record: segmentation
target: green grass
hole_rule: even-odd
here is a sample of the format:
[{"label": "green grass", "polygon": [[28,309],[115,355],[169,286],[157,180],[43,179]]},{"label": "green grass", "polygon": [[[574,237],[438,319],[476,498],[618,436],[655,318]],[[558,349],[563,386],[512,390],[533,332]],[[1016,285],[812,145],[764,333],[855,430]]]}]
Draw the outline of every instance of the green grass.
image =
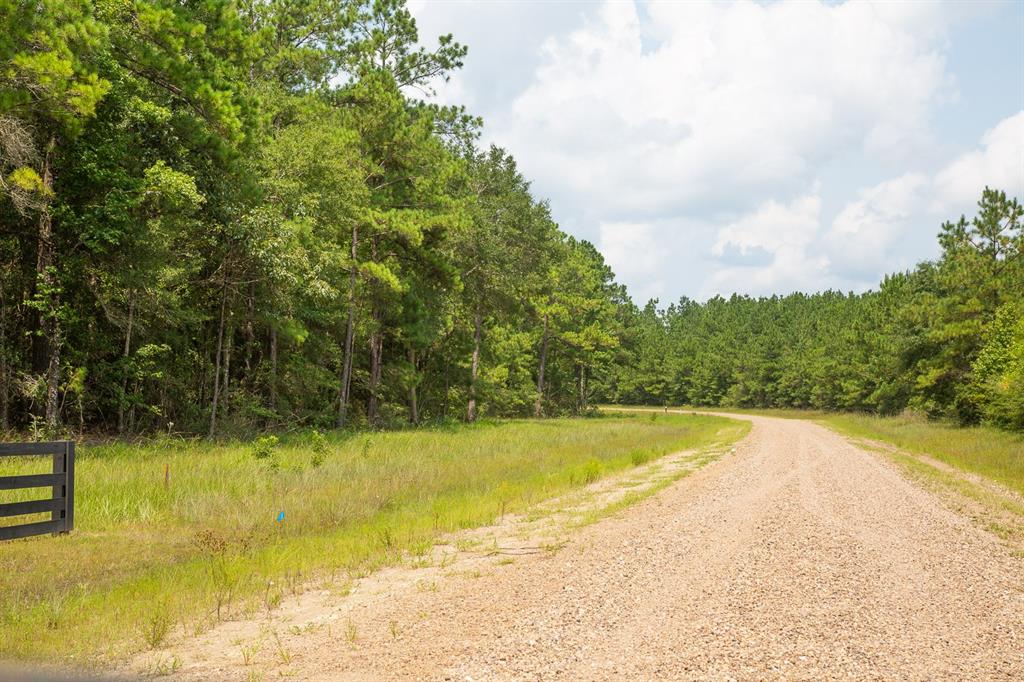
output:
[{"label": "green grass", "polygon": [[955,468],[993,480],[1018,493],[1024,494],[1024,436],[986,427],[963,428],[929,421],[916,417],[877,417],[849,414],[836,414],[820,418],[821,422],[846,435],[886,442],[908,452],[929,456]]},{"label": "green grass", "polygon": [[[79,447],[76,468],[76,531],[68,536],[36,538],[0,544],[0,660],[44,660],[56,655],[68,665],[101,665],[162,642],[175,634],[200,632],[219,620],[276,606],[284,595],[316,580],[338,584],[408,556],[426,554],[441,533],[487,524],[496,518],[663,454],[736,440],[747,430],[743,423],[711,417],[644,414],[577,420],[514,421],[376,434],[294,435],[279,442],[212,444],[201,441],[172,441]],[[45,463],[6,459],[0,466],[0,475],[39,469]],[[3,501],[26,499],[25,493],[4,492]]]},{"label": "green grass", "polygon": [[[819,410],[792,408],[763,408],[723,407],[690,406],[685,405],[669,405],[669,411],[677,411],[700,413],[712,412],[744,414],[785,418],[792,419],[817,419],[825,416],[830,413]],[[649,406],[601,405],[600,410],[607,412],[638,410],[651,411],[663,411],[665,407]]]},{"label": "green grass", "polygon": [[[990,479],[1024,495],[1024,434],[1016,434],[989,427],[961,427],[929,420],[913,415],[882,417],[851,413],[831,413],[820,410],[722,407],[718,408],[670,406],[670,410],[701,412],[720,412],[812,420],[828,426],[848,436],[884,442],[911,453],[929,456],[957,469]],[[618,406],[602,406],[604,412],[615,413]],[[638,407],[626,409],[661,410],[657,407]]]}]

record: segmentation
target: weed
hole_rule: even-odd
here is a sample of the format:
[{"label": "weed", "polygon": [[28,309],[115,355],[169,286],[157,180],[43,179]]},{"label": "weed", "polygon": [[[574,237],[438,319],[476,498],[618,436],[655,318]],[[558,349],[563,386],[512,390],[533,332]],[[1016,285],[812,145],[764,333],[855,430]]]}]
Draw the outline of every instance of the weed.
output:
[{"label": "weed", "polygon": [[580,481],[584,484],[589,484],[595,482],[602,476],[603,468],[601,462],[595,458],[590,458],[579,470]]},{"label": "weed", "polygon": [[267,580],[263,598],[263,605],[269,617],[270,613],[280,606],[283,596],[281,589],[274,586],[274,581]]},{"label": "weed", "polygon": [[255,641],[247,645],[242,645],[240,649],[244,666],[251,666],[255,659],[262,647],[262,642],[258,641]]},{"label": "weed", "polygon": [[64,612],[67,599],[64,594],[54,593],[46,603],[45,616],[45,624],[48,629],[52,630],[56,630],[60,624],[61,618]]},{"label": "weed", "polygon": [[273,636],[275,643],[276,652],[278,660],[282,665],[286,665],[290,663],[292,658],[291,655],[284,646],[277,632],[273,631]]},{"label": "weed", "polygon": [[357,643],[358,637],[357,627],[353,621],[348,620],[346,624],[346,629],[345,634],[346,640],[350,645],[354,645]]},{"label": "weed", "polygon": [[397,620],[393,619],[389,621],[389,631],[391,635],[393,640],[398,640],[402,633]]},{"label": "weed", "polygon": [[309,446],[312,453],[311,459],[311,463],[314,468],[320,467],[327,457],[329,450],[328,442],[325,436],[317,430],[313,430],[310,434],[309,439]]},{"label": "weed", "polygon": [[147,646],[151,649],[157,648],[164,643],[172,628],[174,620],[166,603],[161,603],[156,606],[147,619],[144,624],[143,631],[143,638]]},{"label": "weed", "polygon": [[274,435],[268,435],[256,439],[251,446],[251,454],[255,459],[262,460],[273,458],[274,453],[274,449],[279,443],[279,438]]},{"label": "weed", "polygon": [[640,466],[652,460],[656,455],[655,453],[647,449],[635,449],[630,454],[630,460],[633,466]]},{"label": "weed", "polygon": [[159,677],[171,675],[178,671],[181,666],[181,660],[176,656],[169,656],[171,657],[159,659],[153,666],[151,675],[154,677]]}]

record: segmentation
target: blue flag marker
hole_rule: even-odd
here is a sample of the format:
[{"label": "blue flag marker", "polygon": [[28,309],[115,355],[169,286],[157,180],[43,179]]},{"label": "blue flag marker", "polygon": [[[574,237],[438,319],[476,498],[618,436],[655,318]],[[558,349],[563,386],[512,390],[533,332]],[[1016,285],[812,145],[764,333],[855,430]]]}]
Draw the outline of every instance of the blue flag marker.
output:
[{"label": "blue flag marker", "polygon": [[282,509],[277,516],[277,522],[281,522],[285,519],[285,513]]}]

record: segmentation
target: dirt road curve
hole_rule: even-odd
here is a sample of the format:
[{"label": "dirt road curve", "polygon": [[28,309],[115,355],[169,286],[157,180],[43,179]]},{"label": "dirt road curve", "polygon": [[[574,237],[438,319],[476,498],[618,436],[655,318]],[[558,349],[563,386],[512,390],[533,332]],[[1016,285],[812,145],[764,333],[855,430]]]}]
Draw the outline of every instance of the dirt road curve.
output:
[{"label": "dirt road curve", "polygon": [[[822,427],[803,421],[753,417],[754,429],[736,451],[642,503],[575,533],[561,551],[520,558],[480,577],[445,580],[433,590],[409,590],[396,599],[380,600],[358,615],[358,645],[348,645],[342,623],[293,640],[288,671],[298,679],[608,680],[763,679],[1024,679],[1024,563],[987,534],[902,477],[882,456],[859,449]],[[242,677],[244,670],[220,671]]]}]

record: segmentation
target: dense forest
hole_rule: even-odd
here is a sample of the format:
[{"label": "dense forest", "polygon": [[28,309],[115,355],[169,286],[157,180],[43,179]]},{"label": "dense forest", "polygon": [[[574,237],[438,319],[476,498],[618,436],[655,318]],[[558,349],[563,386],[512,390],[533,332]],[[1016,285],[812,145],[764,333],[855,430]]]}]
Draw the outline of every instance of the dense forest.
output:
[{"label": "dense forest", "polygon": [[400,0],[274,0],[173,2],[168,0],[2,0],[0,55],[0,146],[4,195],[0,247],[0,426],[107,430],[121,433],[163,429],[218,434],[286,424],[330,426],[377,425],[493,414],[546,414],[586,408],[590,374],[618,340],[611,330],[627,299],[594,247],[560,233],[545,203],[535,199],[511,156],[499,149],[476,150],[480,122],[462,110],[423,102],[433,83],[460,67],[467,48],[443,35],[432,49],[421,48],[414,21]]},{"label": "dense forest", "polygon": [[877,290],[857,295],[831,291],[754,299],[745,296],[717,297],[702,304],[684,298],[661,312],[653,302],[631,317],[623,346],[630,349],[627,361],[612,371],[606,391],[610,397],[623,402],[813,408],[895,414],[907,409],[964,424],[984,422],[1016,430],[1024,429],[1024,235],[1021,205],[1001,192],[985,189],[975,218],[942,224],[939,235],[943,255],[934,262],[921,263],[914,271],[887,276]]},{"label": "dense forest", "polygon": [[402,0],[0,0],[0,360],[0,429],[236,434],[286,426],[375,427],[431,421],[586,412],[596,402],[813,407],[894,413],[909,408],[944,418],[1024,429],[1024,242],[1019,204],[996,190],[985,190],[976,218],[941,226],[942,258],[883,281],[878,292],[678,301],[667,308],[634,306],[593,245],[562,233],[506,150],[478,148],[481,121],[463,109],[430,103],[431,86],[461,66],[468,50],[447,34],[425,48]]}]

